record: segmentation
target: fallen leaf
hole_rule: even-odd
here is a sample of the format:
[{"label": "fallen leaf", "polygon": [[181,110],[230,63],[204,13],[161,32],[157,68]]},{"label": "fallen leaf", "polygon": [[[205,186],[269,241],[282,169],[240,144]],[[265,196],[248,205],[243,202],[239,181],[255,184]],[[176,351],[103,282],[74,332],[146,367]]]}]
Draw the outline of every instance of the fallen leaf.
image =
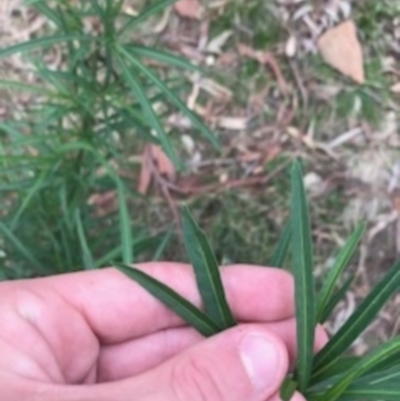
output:
[{"label": "fallen leaf", "polygon": [[318,41],[318,47],[324,60],[332,67],[336,69],[344,75],[352,79],[359,84],[365,84],[365,78],[362,47],[357,37],[357,30],[354,21],[349,20],[329,30],[320,37]]},{"label": "fallen leaf", "polygon": [[200,20],[202,17],[204,13],[205,9],[204,9],[203,5],[201,5],[199,1],[195,0],[179,0],[179,1],[175,3],[174,8],[177,14],[185,18]]},{"label": "fallen leaf", "polygon": [[103,217],[118,210],[118,203],[116,191],[112,190],[107,192],[102,193],[98,193],[92,194],[89,198],[87,202],[89,206],[95,206],[95,215],[98,217]]},{"label": "fallen leaf", "polygon": [[207,52],[217,54],[221,53],[223,47],[231,36],[232,36],[233,32],[232,30],[227,30],[222,32],[222,33],[210,40],[210,42],[208,43],[206,48]]},{"label": "fallen leaf", "polygon": [[151,183],[153,179],[158,180],[162,177],[166,178],[170,181],[175,181],[176,175],[176,171],[174,165],[162,149],[161,147],[153,144],[147,144],[143,150],[141,168],[138,186],[138,192],[145,195],[148,191]]},{"label": "fallen leaf", "polygon": [[165,153],[160,146],[155,145],[151,144],[150,149],[151,155],[158,172],[162,175],[168,178],[169,180],[173,181],[175,180],[176,172],[174,165]]},{"label": "fallen leaf", "polygon": [[148,190],[151,183],[152,178],[151,165],[151,154],[150,145],[146,145],[142,153],[141,168],[138,186],[138,192],[142,194],[146,194]]}]

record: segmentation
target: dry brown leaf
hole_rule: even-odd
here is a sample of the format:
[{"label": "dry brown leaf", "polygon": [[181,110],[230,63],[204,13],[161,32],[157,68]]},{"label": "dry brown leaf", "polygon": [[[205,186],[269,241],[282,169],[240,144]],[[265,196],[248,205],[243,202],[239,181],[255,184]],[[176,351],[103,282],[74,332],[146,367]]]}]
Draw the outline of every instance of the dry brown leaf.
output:
[{"label": "dry brown leaf", "polygon": [[164,152],[160,146],[154,145],[150,145],[151,151],[151,155],[156,167],[158,172],[162,175],[168,178],[169,180],[173,181],[175,180],[176,172],[174,165],[168,157]]},{"label": "dry brown leaf", "polygon": [[322,56],[326,62],[328,64],[346,76],[361,84],[365,84],[365,78],[363,56],[362,48],[357,36],[357,29],[354,21],[349,20],[329,30],[318,39],[318,46]]},{"label": "dry brown leaf", "polygon": [[197,0],[179,0],[179,1],[175,3],[174,8],[176,12],[176,13],[182,17],[192,19],[197,19],[197,20],[201,19],[203,15],[205,10],[202,4]]},{"label": "dry brown leaf", "polygon": [[103,217],[108,215],[118,210],[118,205],[117,194],[115,190],[102,193],[95,193],[90,196],[87,202],[89,206],[95,206],[95,215],[98,217]]},{"label": "dry brown leaf", "polygon": [[152,180],[151,163],[151,154],[150,145],[146,145],[143,151],[142,155],[141,168],[138,186],[138,192],[144,195],[145,194],[147,193]]}]

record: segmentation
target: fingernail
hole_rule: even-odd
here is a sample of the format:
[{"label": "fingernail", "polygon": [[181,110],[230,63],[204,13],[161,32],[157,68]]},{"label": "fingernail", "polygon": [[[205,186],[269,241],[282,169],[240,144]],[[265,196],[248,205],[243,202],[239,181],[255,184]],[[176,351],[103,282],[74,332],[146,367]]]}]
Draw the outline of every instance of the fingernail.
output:
[{"label": "fingernail", "polygon": [[243,364],[255,390],[261,392],[267,391],[270,387],[275,385],[277,375],[280,356],[279,351],[276,344],[263,336],[256,334],[250,334],[243,338],[240,348],[240,353]]}]

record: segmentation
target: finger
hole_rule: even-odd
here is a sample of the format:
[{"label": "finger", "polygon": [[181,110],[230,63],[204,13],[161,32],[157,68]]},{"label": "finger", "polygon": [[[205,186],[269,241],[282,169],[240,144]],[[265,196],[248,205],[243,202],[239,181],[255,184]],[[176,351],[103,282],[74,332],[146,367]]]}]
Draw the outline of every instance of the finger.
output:
[{"label": "finger", "polygon": [[[191,328],[186,327],[160,331],[151,335],[119,344],[102,346],[98,362],[98,382],[121,380],[128,377],[137,375],[154,368],[169,359],[204,340],[203,337]],[[296,324],[294,319],[290,319],[285,321],[273,323],[268,323],[260,325],[267,330],[273,333],[283,341],[288,352],[290,365],[293,369],[295,363],[297,352]],[[316,329],[315,346],[315,352],[319,351],[326,343],[327,337],[325,331],[320,327]]]},{"label": "finger", "polygon": [[68,390],[75,392],[75,400],[80,399],[102,401],[109,401],[111,394],[113,401],[120,401],[128,399],[139,399],[143,401],[200,401],[204,400],[223,401],[263,401],[268,400],[276,394],[287,372],[288,366],[287,354],[284,344],[273,333],[254,325],[236,327],[200,343],[155,369],[144,374],[126,380],[89,387],[83,386]]},{"label": "finger", "polygon": [[[182,320],[140,286],[115,269],[105,269],[97,271],[76,273],[25,282],[27,286],[41,287],[41,293],[56,290],[66,301],[80,310],[96,335],[105,343],[117,343],[168,328],[183,326]],[[222,277],[228,300],[237,319],[244,322],[260,322],[282,320],[293,316],[294,310],[293,291],[293,278],[283,270],[244,265],[237,265],[222,268]],[[196,287],[192,269],[188,265],[169,263],[148,263],[138,266],[144,271],[169,286],[196,305],[201,306],[200,297]]]}]

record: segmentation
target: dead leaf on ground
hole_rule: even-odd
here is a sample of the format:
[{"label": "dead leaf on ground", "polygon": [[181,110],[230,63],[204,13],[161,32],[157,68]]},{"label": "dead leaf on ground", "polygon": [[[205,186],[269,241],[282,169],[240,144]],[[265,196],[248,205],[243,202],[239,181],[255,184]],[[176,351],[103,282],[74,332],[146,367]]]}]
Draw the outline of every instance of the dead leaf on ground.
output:
[{"label": "dead leaf on ground", "polygon": [[118,210],[118,205],[117,194],[115,190],[102,193],[95,193],[91,195],[87,201],[88,205],[95,207],[95,216],[99,217],[103,217],[108,215]]},{"label": "dead leaf on ground", "polygon": [[179,1],[175,3],[174,8],[177,14],[184,18],[195,19],[199,20],[201,19],[203,15],[205,10],[203,6],[199,1],[195,0],[179,0]]},{"label": "dead leaf on ground", "polygon": [[142,161],[140,175],[138,185],[138,193],[145,194],[148,192],[152,179],[161,176],[165,177],[170,181],[174,181],[176,176],[176,171],[173,164],[164,152],[161,147],[151,144],[145,145],[142,155]]},{"label": "dead leaf on ground", "polygon": [[329,30],[318,39],[318,46],[322,56],[326,62],[328,64],[346,76],[361,84],[365,84],[365,78],[363,56],[362,48],[357,36],[357,29],[354,21],[349,20]]}]

